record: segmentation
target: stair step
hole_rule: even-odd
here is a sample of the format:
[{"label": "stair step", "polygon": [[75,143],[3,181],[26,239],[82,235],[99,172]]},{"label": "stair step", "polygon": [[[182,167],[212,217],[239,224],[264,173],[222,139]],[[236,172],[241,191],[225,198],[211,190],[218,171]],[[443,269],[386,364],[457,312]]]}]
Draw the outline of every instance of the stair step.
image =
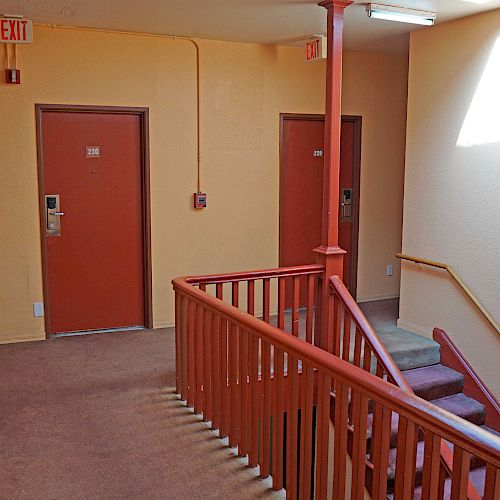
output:
[{"label": "stair step", "polygon": [[[422,479],[425,453],[425,445],[424,441],[419,441],[417,445],[416,462],[415,485],[421,485]],[[388,488],[391,492],[392,491],[395,474],[397,450],[396,448],[392,448],[389,453],[388,481],[389,479]],[[477,470],[484,467],[484,461],[472,455],[470,467],[471,472]],[[452,453],[453,451],[453,444],[448,443]]]},{"label": "stair step", "polygon": [[461,417],[477,425],[481,425],[484,424],[486,413],[484,405],[473,399],[466,396],[462,393],[460,393],[429,401],[442,409]]},{"label": "stair step", "polygon": [[484,490],[486,475],[486,468],[485,466],[472,470],[469,475],[469,479],[472,483],[481,497],[484,495]]},{"label": "stair step", "polygon": [[456,371],[440,364],[439,364],[403,371],[402,374],[408,382],[417,396],[427,400],[434,400],[462,392],[464,382],[464,376]]},{"label": "stair step", "polygon": [[[458,393],[450,396],[432,400],[430,402],[443,409],[461,417],[477,425],[483,425],[485,418],[485,406],[473,399],[466,396],[462,393]],[[396,447],[397,443],[398,426],[399,422],[399,415],[392,412],[391,419],[391,423],[390,444],[391,448]],[[369,413],[367,421],[367,439],[368,437],[367,449],[370,450],[373,421],[373,413]],[[418,439],[423,439],[423,434],[419,430]]]},{"label": "stair step", "polygon": [[434,340],[399,329],[389,332],[380,332],[379,337],[400,370],[409,370],[426,366],[435,365],[440,363],[440,345]]}]

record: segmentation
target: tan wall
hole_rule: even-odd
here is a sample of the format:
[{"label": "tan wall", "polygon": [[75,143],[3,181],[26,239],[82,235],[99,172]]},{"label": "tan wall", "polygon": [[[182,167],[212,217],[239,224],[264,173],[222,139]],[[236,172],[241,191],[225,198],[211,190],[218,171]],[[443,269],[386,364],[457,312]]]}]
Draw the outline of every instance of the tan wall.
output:
[{"label": "tan wall", "polygon": [[[35,27],[34,44],[18,49],[18,65],[22,71],[22,86],[1,85],[0,158],[0,213],[2,233],[0,252],[0,342],[44,339],[43,318],[33,318],[32,303],[42,300],[41,267],[37,197],[37,181],[34,103],[148,106],[150,110],[154,326],[172,325],[173,303],[170,281],[176,275],[262,268],[278,265],[279,112],[322,113],[324,108],[324,64],[303,64],[302,49],[209,41],[201,41],[202,101],[202,187],[208,194],[208,209],[196,213],[191,207],[195,181],[195,82],[193,46],[183,41],[160,38]],[[364,115],[360,273],[385,263],[391,258],[399,242],[398,209],[403,146],[402,99],[406,85],[406,62],[398,56],[347,54],[344,112]],[[360,277],[359,296],[397,294],[397,276],[374,287],[370,278]],[[383,238],[395,242],[378,250],[370,216],[377,222],[390,211],[393,216]],[[394,193],[389,210],[385,203],[387,185]],[[375,91],[382,96],[385,104],[374,104]],[[397,92],[398,103],[389,99],[391,91]],[[394,140],[393,125],[401,130]],[[380,174],[388,175],[379,188]]]},{"label": "tan wall", "polygon": [[[500,105],[498,90],[500,83],[500,10],[487,13],[412,33],[410,48],[409,94],[403,237],[403,250],[407,253],[445,262],[453,266],[498,321],[500,308],[500,267],[498,261],[500,242],[500,125],[499,121]],[[444,272],[407,263],[403,267],[401,287],[400,326],[430,335],[433,327],[438,326],[447,330],[474,367],[496,393],[500,395],[500,378],[498,374],[500,354],[500,340]]]},{"label": "tan wall", "polygon": [[[401,250],[401,238],[403,195],[408,63],[407,56],[384,54],[349,52],[344,58],[344,72],[342,113],[363,116],[361,173],[358,278],[357,301],[367,301],[399,296],[400,264],[394,255]],[[390,278],[385,274],[388,263],[393,265],[394,274]]]}]

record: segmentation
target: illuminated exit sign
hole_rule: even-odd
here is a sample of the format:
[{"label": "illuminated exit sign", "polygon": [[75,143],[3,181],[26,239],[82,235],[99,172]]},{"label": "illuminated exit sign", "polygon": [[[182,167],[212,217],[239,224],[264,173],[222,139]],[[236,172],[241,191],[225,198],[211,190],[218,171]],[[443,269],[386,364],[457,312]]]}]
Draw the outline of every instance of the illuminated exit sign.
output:
[{"label": "illuminated exit sign", "polygon": [[32,27],[32,23],[30,20],[19,17],[0,17],[0,43],[24,44],[28,44],[32,43],[33,36]]},{"label": "illuminated exit sign", "polygon": [[305,50],[305,58],[306,62],[316,61],[322,59],[327,59],[327,40],[325,36],[319,36],[310,39],[306,41]]}]

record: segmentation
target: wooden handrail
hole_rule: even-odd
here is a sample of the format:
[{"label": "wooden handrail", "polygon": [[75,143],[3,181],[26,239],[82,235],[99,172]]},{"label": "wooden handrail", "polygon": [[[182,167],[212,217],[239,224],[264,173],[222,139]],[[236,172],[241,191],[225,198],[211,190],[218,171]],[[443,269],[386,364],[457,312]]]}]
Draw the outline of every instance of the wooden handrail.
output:
[{"label": "wooden handrail", "polygon": [[281,330],[217,298],[210,295],[187,282],[186,278],[178,278],[171,281],[175,290],[201,306],[209,309],[244,330],[250,330],[270,344],[300,359],[329,376],[355,389],[368,398],[377,401],[418,425],[435,433],[441,437],[454,443],[463,449],[485,460],[495,467],[500,469],[500,438],[481,428],[385,381],[323,350]]},{"label": "wooden handrail", "polygon": [[490,313],[488,312],[468,286],[467,286],[463,280],[450,265],[435,261],[408,255],[401,253],[397,253],[396,257],[400,259],[423,264],[433,267],[439,268],[447,271],[453,279],[474,304],[479,311],[490,324],[498,335],[500,335],[500,327]]},{"label": "wooden handrail", "polygon": [[302,275],[321,274],[324,272],[324,266],[320,265],[305,265],[299,266],[277,268],[245,272],[240,272],[220,274],[184,277],[187,284],[213,284],[251,280],[270,278],[285,277]]},{"label": "wooden handrail", "polygon": [[362,333],[365,340],[369,344],[377,359],[383,366],[388,375],[395,385],[404,390],[413,393],[411,387],[401,372],[384,345],[381,342],[379,338],[371,326],[363,313],[349,292],[339,276],[335,275],[330,278],[330,283],[333,290],[338,295],[345,307],[349,312],[351,317],[355,322]]}]

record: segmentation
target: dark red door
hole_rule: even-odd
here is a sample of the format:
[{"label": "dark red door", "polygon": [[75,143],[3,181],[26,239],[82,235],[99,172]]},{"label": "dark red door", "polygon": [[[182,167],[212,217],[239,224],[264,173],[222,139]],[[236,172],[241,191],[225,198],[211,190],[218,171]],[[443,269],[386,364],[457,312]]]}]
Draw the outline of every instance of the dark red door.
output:
[{"label": "dark red door", "polygon": [[127,114],[43,111],[41,125],[44,186],[45,195],[59,195],[60,225],[60,236],[47,235],[46,228],[42,235],[46,240],[46,262],[45,277],[48,296],[48,333],[79,331],[145,325],[143,222],[141,147],[141,119],[139,115]]},{"label": "dark red door", "polygon": [[[284,266],[314,263],[315,259],[313,249],[319,246],[321,241],[324,125],[324,118],[320,116],[295,116],[283,117],[282,127],[280,197],[280,265]],[[357,260],[357,201],[359,197],[359,172],[357,172],[357,153],[359,128],[357,118],[342,117],[341,138],[340,204],[345,199],[350,206],[350,216],[347,216],[349,206],[342,211],[342,206],[339,207],[339,246],[348,252],[344,260],[344,282],[354,292]]]}]

